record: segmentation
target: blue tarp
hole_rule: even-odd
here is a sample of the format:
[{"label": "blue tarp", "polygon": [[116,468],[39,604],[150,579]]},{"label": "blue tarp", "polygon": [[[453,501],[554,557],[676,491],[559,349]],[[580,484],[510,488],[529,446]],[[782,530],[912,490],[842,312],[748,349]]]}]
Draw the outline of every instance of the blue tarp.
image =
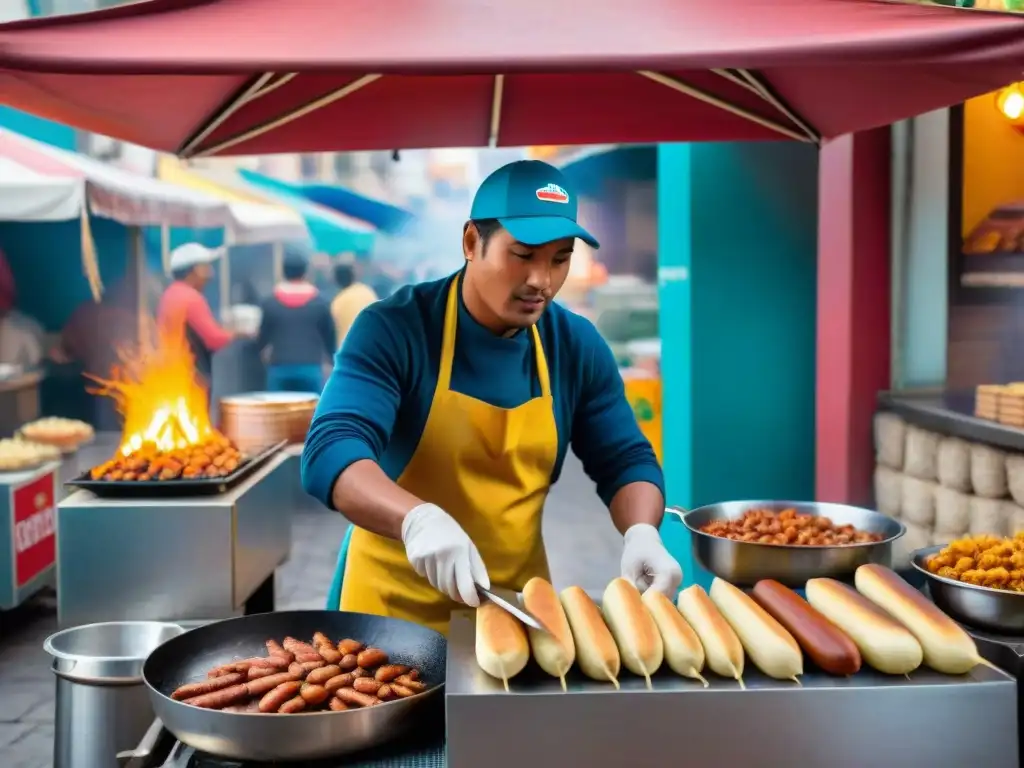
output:
[{"label": "blue tarp", "polygon": [[412,212],[385,202],[368,197],[341,186],[316,183],[293,183],[280,180],[246,169],[240,169],[239,173],[246,181],[265,189],[299,196],[330,209],[366,222],[378,230],[388,234],[397,234],[410,225],[416,217]]}]

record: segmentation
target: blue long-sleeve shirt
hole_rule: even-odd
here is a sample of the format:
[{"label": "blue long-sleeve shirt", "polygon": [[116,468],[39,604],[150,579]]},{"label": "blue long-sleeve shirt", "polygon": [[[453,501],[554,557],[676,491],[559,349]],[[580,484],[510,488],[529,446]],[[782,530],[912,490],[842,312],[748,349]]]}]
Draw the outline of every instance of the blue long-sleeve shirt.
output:
[{"label": "blue long-sleeve shirt", "polygon": [[[307,492],[332,509],[332,488],[338,476],[356,460],[375,460],[390,478],[397,480],[411,458],[425,426],[437,382],[446,299],[452,276],[440,280],[406,287],[360,312],[339,352],[308,432],[302,457],[302,482]],[[570,444],[606,505],[623,485],[637,481],[651,482],[664,492],[663,474],[648,440],[640,431],[624,392],[624,385],[611,351],[590,321],[554,303],[540,317],[538,328],[550,373],[558,440],[557,458],[550,481],[556,482]],[[540,394],[530,333],[520,332],[508,338],[496,336],[473,319],[460,298],[451,389],[501,408],[515,408]]]}]

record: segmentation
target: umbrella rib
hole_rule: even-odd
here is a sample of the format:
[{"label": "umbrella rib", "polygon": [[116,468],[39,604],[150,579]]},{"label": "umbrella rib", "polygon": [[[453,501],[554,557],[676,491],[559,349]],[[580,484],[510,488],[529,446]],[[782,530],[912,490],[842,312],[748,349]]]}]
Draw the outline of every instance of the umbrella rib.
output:
[{"label": "umbrella rib", "polygon": [[497,147],[499,133],[501,122],[501,115],[503,102],[504,74],[497,74],[494,78],[494,84],[491,109],[489,140],[488,145],[491,149]]},{"label": "umbrella rib", "polygon": [[711,69],[710,71],[726,80],[757,94],[758,96],[762,96],[761,92],[754,86],[729,69]]},{"label": "umbrella rib", "polygon": [[346,97],[381,78],[382,74],[366,74],[344,86],[293,109],[273,119],[211,146],[192,153],[190,157],[202,157],[211,156],[279,128]]},{"label": "umbrella rib", "polygon": [[298,76],[297,72],[283,74],[280,78],[271,82],[251,95],[244,103],[248,104],[276,90]]},{"label": "umbrella rib", "polygon": [[275,72],[265,72],[255,79],[232,99],[218,109],[211,117],[204,126],[179,149],[178,153],[182,158],[191,156],[195,148],[230,117],[253,98],[274,76]]},{"label": "umbrella rib", "polygon": [[792,122],[803,130],[813,143],[820,144],[822,135],[817,131],[768,86],[767,82],[760,76],[747,69],[738,69],[738,74],[744,81],[748,83],[751,89],[783,114]]},{"label": "umbrella rib", "polygon": [[797,141],[808,142],[812,140],[803,133],[792,130],[786,126],[731,103],[711,94],[696,88],[676,78],[657,72],[645,70],[636,70],[637,74],[690,97],[711,105]]}]

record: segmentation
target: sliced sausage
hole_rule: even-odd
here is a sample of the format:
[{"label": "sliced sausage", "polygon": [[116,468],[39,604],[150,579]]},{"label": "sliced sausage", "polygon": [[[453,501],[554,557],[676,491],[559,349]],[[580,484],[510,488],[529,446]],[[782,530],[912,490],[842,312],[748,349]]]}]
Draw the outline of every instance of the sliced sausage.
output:
[{"label": "sliced sausage", "polygon": [[214,692],[242,682],[244,676],[240,673],[231,673],[222,676],[195,683],[187,684],[180,687],[171,694],[171,698],[179,701]]},{"label": "sliced sausage", "polygon": [[265,694],[259,701],[259,711],[265,713],[271,713],[279,711],[280,707],[293,698],[299,691],[302,683],[298,681],[288,681],[277,686]]},{"label": "sliced sausage", "polygon": [[755,600],[786,629],[791,633],[801,647],[816,665],[829,674],[845,676],[855,674],[861,667],[861,655],[856,645],[849,637],[791,589],[774,580],[761,580],[755,586],[752,593]]}]

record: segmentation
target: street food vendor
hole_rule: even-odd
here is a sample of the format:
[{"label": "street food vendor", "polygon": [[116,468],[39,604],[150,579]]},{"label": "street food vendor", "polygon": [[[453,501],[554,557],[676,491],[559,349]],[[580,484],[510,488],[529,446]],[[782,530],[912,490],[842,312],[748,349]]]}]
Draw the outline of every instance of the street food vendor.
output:
[{"label": "street food vendor", "polygon": [[183,322],[185,334],[194,355],[196,370],[209,385],[212,372],[212,355],[229,344],[236,337],[218,323],[202,291],[214,276],[212,264],[222,257],[223,249],[207,248],[197,243],[187,243],[173,250],[170,257],[170,268],[174,280],[161,297],[157,312],[158,323],[163,327],[175,328]]},{"label": "street food vendor", "polygon": [[540,522],[545,500],[571,445],[625,538],[620,570],[642,590],[653,588],[673,596],[681,580],[681,568],[665,548],[657,531],[665,508],[662,471],[625,398],[622,379],[609,348],[589,321],[552,302],[567,276],[576,238],[598,247],[596,239],[577,223],[577,199],[563,174],[540,161],[520,161],[502,167],[488,177],[477,192],[462,238],[464,269],[441,280],[406,287],[361,311],[338,354],[309,431],[301,463],[305,490],[354,522],[340,593],[340,609],[404,618],[444,631],[456,604],[479,605],[476,584],[520,590],[530,577],[549,575]]}]

